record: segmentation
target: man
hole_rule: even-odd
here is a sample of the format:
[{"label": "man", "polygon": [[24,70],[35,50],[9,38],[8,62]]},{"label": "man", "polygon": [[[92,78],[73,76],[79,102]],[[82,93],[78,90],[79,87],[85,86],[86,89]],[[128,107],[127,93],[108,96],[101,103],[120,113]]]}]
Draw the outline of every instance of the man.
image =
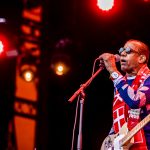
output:
[{"label": "man", "polygon": [[[127,126],[128,130],[132,130],[135,125],[139,124],[150,112],[150,71],[147,65],[148,64],[149,56],[149,50],[148,46],[144,43],[138,40],[131,39],[125,43],[124,47],[119,49],[120,57],[120,64],[121,70],[125,73],[124,77],[117,68],[115,61],[116,61],[115,55],[109,53],[105,53],[101,55],[100,56],[101,63],[102,63],[110,74],[110,79],[113,81],[114,85],[115,93],[114,91],[113,112],[113,125],[110,134],[115,133],[119,133],[119,132],[122,128],[123,125],[127,124]],[[133,134],[132,143],[129,149],[132,150],[150,150],[150,121],[148,120],[147,119],[148,124],[144,122],[144,127],[141,127],[137,132]],[[113,146],[116,144],[119,148],[121,145],[120,143],[117,145],[117,138],[119,139],[119,135],[114,141]],[[134,137],[134,142],[133,140]]]}]

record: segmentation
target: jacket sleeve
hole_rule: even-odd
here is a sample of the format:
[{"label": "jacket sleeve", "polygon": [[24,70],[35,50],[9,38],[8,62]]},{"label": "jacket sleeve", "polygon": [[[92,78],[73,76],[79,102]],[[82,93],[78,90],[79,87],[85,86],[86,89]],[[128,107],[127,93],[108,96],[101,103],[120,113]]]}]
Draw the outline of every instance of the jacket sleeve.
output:
[{"label": "jacket sleeve", "polygon": [[117,82],[116,81],[114,85],[116,89],[116,91],[117,89],[120,95],[128,106],[133,109],[135,109],[139,108],[143,106],[147,103],[150,103],[150,76],[144,81],[143,85],[142,85],[136,90],[133,89],[127,82],[124,78],[120,78]]}]

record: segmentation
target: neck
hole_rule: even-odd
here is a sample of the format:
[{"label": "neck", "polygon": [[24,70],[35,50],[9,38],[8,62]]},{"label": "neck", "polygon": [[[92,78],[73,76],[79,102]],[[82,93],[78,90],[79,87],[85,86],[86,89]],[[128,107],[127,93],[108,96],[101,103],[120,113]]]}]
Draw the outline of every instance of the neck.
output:
[{"label": "neck", "polygon": [[126,76],[129,77],[136,76],[138,72],[130,72],[132,73],[128,72],[127,71]]}]

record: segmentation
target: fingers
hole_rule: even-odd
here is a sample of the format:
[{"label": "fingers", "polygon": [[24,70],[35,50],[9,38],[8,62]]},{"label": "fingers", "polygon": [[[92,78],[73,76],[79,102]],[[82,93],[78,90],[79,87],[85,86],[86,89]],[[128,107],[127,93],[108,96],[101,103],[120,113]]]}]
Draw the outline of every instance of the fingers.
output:
[{"label": "fingers", "polygon": [[115,55],[108,53],[103,53],[103,54],[99,56],[100,62],[100,66],[104,67],[110,72],[112,72],[112,70],[117,70],[116,66]]},{"label": "fingers", "polygon": [[99,65],[100,67],[104,67],[105,65],[103,59],[100,59],[100,64]]},{"label": "fingers", "polygon": [[113,54],[109,53],[103,53],[103,54],[99,56],[99,59],[103,61],[103,62],[106,61],[112,61],[114,59],[115,61],[115,56]]}]

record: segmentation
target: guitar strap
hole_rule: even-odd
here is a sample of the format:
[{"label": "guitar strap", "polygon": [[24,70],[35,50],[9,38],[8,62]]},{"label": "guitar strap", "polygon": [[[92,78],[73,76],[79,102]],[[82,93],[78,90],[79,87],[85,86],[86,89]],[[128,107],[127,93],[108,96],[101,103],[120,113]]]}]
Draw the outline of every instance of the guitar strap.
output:
[{"label": "guitar strap", "polygon": [[[121,128],[123,125],[123,124],[127,122],[128,126],[128,129],[131,130],[140,120],[140,116],[139,118],[140,113],[140,109],[129,109],[128,105],[127,105],[121,97],[117,90],[116,91],[114,96],[113,105],[113,126],[115,133],[118,133]],[[134,90],[137,90],[142,84],[143,86],[144,81],[147,77],[147,76],[150,72],[149,67],[148,69],[147,65],[144,65],[139,71],[131,86]],[[132,146],[132,150],[133,150],[137,149],[137,145],[138,146],[138,150],[140,149],[139,145],[140,146],[142,147],[142,150],[147,150],[146,145],[144,134],[143,130],[141,130],[135,134],[134,139],[134,143],[136,143],[136,144]],[[143,99],[139,98],[141,99],[141,102],[145,101],[144,97],[142,97]],[[127,78],[125,75],[124,80],[127,80]],[[143,145],[144,146],[146,147],[144,149]],[[141,103],[140,105],[142,105]]]}]

